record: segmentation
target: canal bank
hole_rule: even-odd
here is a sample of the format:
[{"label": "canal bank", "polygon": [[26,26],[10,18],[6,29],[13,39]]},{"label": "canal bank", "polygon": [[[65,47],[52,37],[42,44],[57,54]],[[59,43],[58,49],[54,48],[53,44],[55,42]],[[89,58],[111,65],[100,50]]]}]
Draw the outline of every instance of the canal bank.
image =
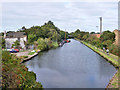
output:
[{"label": "canal bank", "polygon": [[32,55],[28,55],[28,56],[29,57],[24,59],[20,62],[23,63],[31,59],[39,54],[39,52],[42,52],[39,50]]},{"label": "canal bank", "polygon": [[[119,75],[118,77],[119,73],[118,75],[119,71],[119,66],[120,68],[118,61],[105,54],[103,51],[94,46],[92,46],[92,45],[80,40],[76,39],[77,40],[79,41],[94,51],[104,58],[116,68],[118,69],[116,73],[114,74],[112,78],[109,82],[109,83],[106,88],[118,88],[118,85],[119,81],[118,79]],[[110,55],[112,55],[111,53]]]},{"label": "canal bank", "polygon": [[112,58],[108,55],[103,52],[101,52],[103,51],[97,48],[98,47],[92,46],[92,45],[87,43],[83,41],[80,41],[79,39],[79,41],[94,51],[104,58],[116,68],[119,68],[119,65],[117,59],[116,60]]}]

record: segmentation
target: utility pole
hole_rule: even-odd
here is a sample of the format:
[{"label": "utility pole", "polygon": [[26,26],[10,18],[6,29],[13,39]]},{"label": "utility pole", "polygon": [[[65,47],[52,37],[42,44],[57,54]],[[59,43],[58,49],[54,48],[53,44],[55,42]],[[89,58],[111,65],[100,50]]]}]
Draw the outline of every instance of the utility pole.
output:
[{"label": "utility pole", "polygon": [[100,17],[100,34],[102,34],[102,17]]}]

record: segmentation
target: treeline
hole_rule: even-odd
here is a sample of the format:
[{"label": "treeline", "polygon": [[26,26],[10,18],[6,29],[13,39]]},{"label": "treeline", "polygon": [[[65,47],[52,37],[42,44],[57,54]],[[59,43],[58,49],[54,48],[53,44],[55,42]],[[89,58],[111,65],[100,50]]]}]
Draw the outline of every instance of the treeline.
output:
[{"label": "treeline", "polygon": [[[40,38],[44,38],[42,39],[48,38],[53,41],[55,41],[59,42],[63,39],[65,39],[65,31],[63,31],[58,28],[54,25],[52,21],[48,21],[48,22],[41,26],[34,26],[30,28],[27,29],[23,26],[21,30],[17,31],[20,32],[26,32],[26,33],[28,36],[28,44],[33,44],[34,42],[35,41],[36,41]],[[68,36],[68,31],[66,34],[67,38]]]},{"label": "treeline", "polygon": [[[28,37],[28,42],[26,42],[26,46],[31,45],[35,45],[35,49],[40,49],[41,51],[48,50],[48,49],[58,47],[58,43],[65,39],[65,31],[63,31],[56,27],[53,23],[54,22],[49,21],[48,22],[41,26],[34,26],[30,28],[28,28],[28,29],[23,26],[21,30],[18,30],[18,32],[25,32]],[[66,32],[66,36],[68,39],[68,32]]]},{"label": "treeline", "polygon": [[101,38],[99,38],[94,35],[96,33],[91,33],[82,31],[81,32],[78,28],[75,32],[71,33],[71,35],[78,39],[82,40],[95,46],[98,48],[104,49],[103,48],[104,46],[107,50],[108,48],[112,54],[118,55],[120,52],[118,51],[120,48],[120,46],[118,46],[114,44],[115,40],[115,33],[108,30],[109,31],[104,31],[102,35],[99,37]]},{"label": "treeline", "polygon": [[0,76],[2,79],[1,87],[4,88],[42,88],[42,87],[41,83],[37,82],[36,81],[36,77],[35,73],[31,72],[29,72],[27,68],[24,66],[26,65],[20,64],[21,59],[17,58],[15,55],[8,53],[10,52],[4,51],[2,53],[2,76]]}]

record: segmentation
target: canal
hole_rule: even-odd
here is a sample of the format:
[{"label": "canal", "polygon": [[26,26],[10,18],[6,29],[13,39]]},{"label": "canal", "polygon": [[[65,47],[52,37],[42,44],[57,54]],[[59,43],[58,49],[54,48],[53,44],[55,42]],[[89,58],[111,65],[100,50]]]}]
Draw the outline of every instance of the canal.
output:
[{"label": "canal", "polygon": [[29,71],[34,71],[32,72],[36,73],[36,77],[38,82],[41,82],[44,88],[104,88],[108,85],[109,81],[115,73],[116,71],[117,70],[102,57],[78,41],[71,39],[71,42],[66,44],[65,43],[63,47],[56,48],[58,49],[54,49],[41,53],[39,53],[38,56],[35,57],[29,61],[25,62],[25,64],[27,67]]}]

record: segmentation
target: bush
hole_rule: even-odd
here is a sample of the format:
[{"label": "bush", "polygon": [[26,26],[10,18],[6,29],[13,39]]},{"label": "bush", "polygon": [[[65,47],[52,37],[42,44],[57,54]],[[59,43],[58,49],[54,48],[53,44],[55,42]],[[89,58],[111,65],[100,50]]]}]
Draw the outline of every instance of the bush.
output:
[{"label": "bush", "polygon": [[42,38],[40,38],[37,40],[38,44],[38,50],[39,48],[42,52],[43,51],[48,49],[47,42]]},{"label": "bush", "polygon": [[38,44],[38,49],[40,49],[42,51],[48,50],[49,49],[58,47],[58,43],[56,42],[51,41],[48,37],[48,39],[46,38],[47,39],[40,38],[37,40]]},{"label": "bush", "polygon": [[112,45],[108,47],[108,48],[112,54],[118,55],[119,53],[119,49],[120,47],[116,45],[112,44]]},{"label": "bush", "polygon": [[57,48],[59,46],[57,42],[52,42],[53,48]]},{"label": "bush", "polygon": [[[2,88],[42,88],[42,85],[40,83],[36,82],[36,75],[32,72],[28,72],[28,69],[24,66],[26,65],[20,64],[20,62],[21,60],[14,55],[10,54],[9,52],[3,51],[2,54]],[[6,56],[7,54],[7,58]]]}]

